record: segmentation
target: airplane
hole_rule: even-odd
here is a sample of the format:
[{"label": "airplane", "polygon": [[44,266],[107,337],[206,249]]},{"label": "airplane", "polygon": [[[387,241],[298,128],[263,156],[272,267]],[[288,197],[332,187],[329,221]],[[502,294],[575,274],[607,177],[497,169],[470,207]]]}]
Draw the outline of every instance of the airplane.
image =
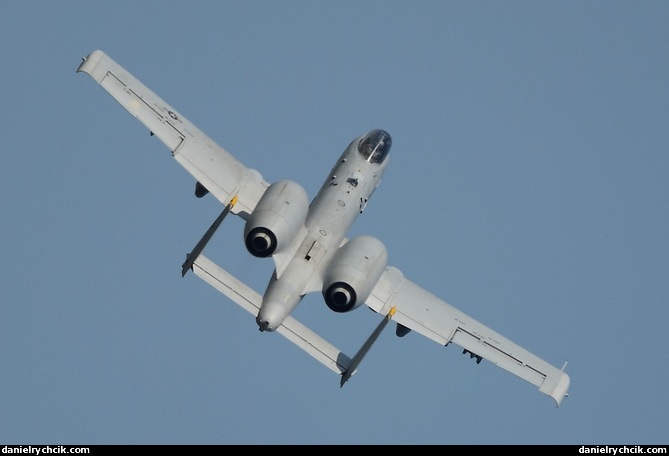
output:
[{"label": "airplane", "polygon": [[[388,264],[388,252],[382,242],[373,236],[361,235],[349,239],[345,236],[356,219],[363,211],[388,166],[392,137],[384,129],[374,129],[353,139],[335,163],[315,197],[310,202],[306,192],[297,182],[284,179],[269,184],[257,170],[248,168],[101,50],[95,50],[82,60],[76,71],[90,76],[168,148],[174,158],[195,178],[195,195],[200,198],[210,193],[223,204],[223,210],[182,263],[182,277],[190,271],[253,315],[261,332],[278,332],[340,376],[340,388],[348,381],[390,320],[396,323],[395,335],[402,337],[413,331],[444,346],[456,344],[478,364],[485,359],[539,388],[541,392],[553,398],[558,408],[568,393],[570,378],[564,371],[567,363],[558,369],[407,279],[399,269]],[[306,294],[321,292],[326,305],[335,313],[351,312],[364,304],[383,318],[353,357],[348,356],[292,316],[293,311]],[[256,258],[273,258],[274,270],[262,295],[204,256],[203,250],[226,216],[231,213],[240,217],[244,224],[243,236],[246,250]]]}]

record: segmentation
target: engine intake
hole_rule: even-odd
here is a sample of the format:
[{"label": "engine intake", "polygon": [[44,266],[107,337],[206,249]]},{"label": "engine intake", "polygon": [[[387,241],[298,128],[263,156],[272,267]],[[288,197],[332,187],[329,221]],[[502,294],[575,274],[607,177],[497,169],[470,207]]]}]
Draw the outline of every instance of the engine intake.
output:
[{"label": "engine intake", "polygon": [[304,225],[308,210],[309,202],[305,190],[298,184],[289,180],[283,180],[270,185],[261,198],[245,225],[244,235],[246,248],[253,255],[257,257],[268,257],[287,248],[295,237],[300,227]]},{"label": "engine intake", "polygon": [[357,308],[366,301],[387,265],[387,251],[384,245],[376,238],[367,235],[355,237],[339,249],[326,271],[322,291],[325,302],[330,309],[336,312],[347,312]]}]

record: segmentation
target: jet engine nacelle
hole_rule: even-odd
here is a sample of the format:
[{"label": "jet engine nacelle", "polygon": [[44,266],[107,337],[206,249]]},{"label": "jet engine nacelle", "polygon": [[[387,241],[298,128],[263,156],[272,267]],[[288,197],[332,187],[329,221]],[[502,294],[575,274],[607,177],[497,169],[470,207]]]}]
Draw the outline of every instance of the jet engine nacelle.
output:
[{"label": "jet engine nacelle", "polygon": [[339,249],[328,268],[325,274],[322,292],[326,303],[330,309],[336,312],[347,312],[355,309],[365,302],[385,269],[388,257],[386,249],[382,242],[371,236],[364,235],[351,239]]},{"label": "jet engine nacelle", "polygon": [[309,205],[308,197],[304,189],[298,184],[289,180],[281,180],[269,186],[259,201],[253,212],[245,224],[244,235],[247,250],[256,257],[268,257],[289,247],[299,230],[305,223]]}]

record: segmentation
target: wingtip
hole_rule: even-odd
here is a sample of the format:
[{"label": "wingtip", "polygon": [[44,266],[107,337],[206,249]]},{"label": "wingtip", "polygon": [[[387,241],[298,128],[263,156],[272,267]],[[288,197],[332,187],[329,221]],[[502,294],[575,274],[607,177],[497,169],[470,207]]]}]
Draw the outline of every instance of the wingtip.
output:
[{"label": "wingtip", "polygon": [[105,55],[103,51],[99,50],[95,50],[87,56],[82,58],[82,61],[76,71],[78,73],[83,72],[88,74],[92,76],[95,69]]},{"label": "wingtip", "polygon": [[556,402],[556,406],[559,407],[562,401],[565,397],[569,397],[568,391],[570,384],[570,378],[568,374],[563,372],[557,384],[550,395],[554,398]]}]

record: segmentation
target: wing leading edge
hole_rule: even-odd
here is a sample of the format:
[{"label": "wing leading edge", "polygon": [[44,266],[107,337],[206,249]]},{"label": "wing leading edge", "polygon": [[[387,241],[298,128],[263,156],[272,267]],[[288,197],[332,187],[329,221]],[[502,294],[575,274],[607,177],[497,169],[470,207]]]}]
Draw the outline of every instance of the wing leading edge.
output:
[{"label": "wing leading edge", "polygon": [[563,398],[567,396],[570,380],[566,373],[543,360],[452,306],[404,277],[397,268],[389,267],[385,271],[368,300],[367,305],[378,313],[385,314],[391,307],[397,307],[393,318],[397,323],[445,346],[452,342],[462,347],[464,352],[479,360],[483,358],[538,387],[540,391],[552,397],[559,406]]}]

